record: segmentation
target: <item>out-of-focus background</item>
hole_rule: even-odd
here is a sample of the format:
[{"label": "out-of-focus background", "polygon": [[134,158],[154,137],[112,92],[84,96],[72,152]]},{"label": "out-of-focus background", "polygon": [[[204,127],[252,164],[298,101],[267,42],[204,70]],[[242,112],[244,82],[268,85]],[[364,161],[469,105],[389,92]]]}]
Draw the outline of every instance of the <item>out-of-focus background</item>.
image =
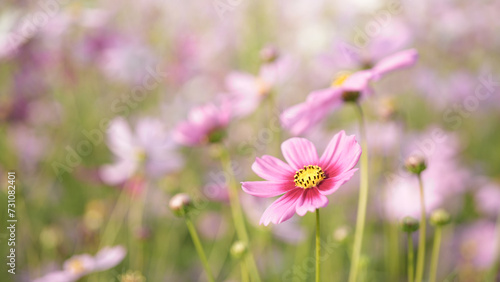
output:
[{"label": "out-of-focus background", "polygon": [[[374,94],[361,101],[366,115],[370,158],[370,191],[360,279],[364,281],[402,281],[406,279],[406,238],[398,227],[402,216],[419,216],[418,185],[401,171],[405,158],[414,151],[427,157],[428,169],[424,175],[428,212],[444,207],[451,215],[452,223],[444,227],[437,281],[480,281],[498,274],[492,273],[499,246],[497,220],[500,210],[500,141],[500,55],[500,1],[390,1],[368,0],[344,1],[261,1],[233,0],[187,1],[98,1],[42,0],[38,1],[1,1],[0,12],[0,221],[1,281],[30,281],[50,275],[66,275],[62,270],[90,270],[79,276],[64,276],[61,281],[201,281],[207,280],[183,220],[174,216],[167,206],[170,198],[178,192],[190,193],[197,206],[192,218],[217,281],[240,281],[239,261],[228,253],[236,237],[227,198],[226,172],[217,159],[217,148],[207,145],[192,147],[177,143],[173,132],[193,107],[211,103],[235,108],[237,92],[257,87],[262,69],[277,60],[284,65],[270,95],[259,101],[239,101],[247,111],[250,103],[257,103],[248,113],[231,115],[223,147],[229,150],[236,182],[261,179],[250,169],[255,157],[267,154],[282,158],[279,145],[292,134],[278,126],[281,111],[305,100],[310,91],[327,87],[339,73],[367,68],[386,56],[413,47],[419,52],[417,65],[392,73],[372,85]],[[240,191],[240,198],[250,236],[251,248],[263,281],[312,281],[315,270],[307,260],[314,257],[314,215],[296,216],[284,223],[265,227],[257,224],[270,199],[255,198]],[[347,281],[356,215],[359,173],[329,198],[331,203],[322,210],[322,234],[326,245],[322,276],[325,281]],[[359,134],[353,106],[345,105],[330,114],[328,118],[303,134],[322,152],[333,135],[342,129],[351,134]],[[15,233],[15,275],[8,273],[10,253],[8,219],[17,218]],[[124,158],[152,158],[166,154],[160,163],[137,167],[137,161],[119,163]],[[107,247],[119,247],[106,259],[100,262],[97,253]],[[431,226],[427,233],[429,254],[434,234]],[[15,185],[15,202],[9,202],[10,185]],[[71,258],[82,253],[90,256],[71,264]],[[77,265],[88,260],[108,267]],[[243,84],[250,79],[256,79],[256,86]],[[146,151],[131,152],[135,146]]]}]

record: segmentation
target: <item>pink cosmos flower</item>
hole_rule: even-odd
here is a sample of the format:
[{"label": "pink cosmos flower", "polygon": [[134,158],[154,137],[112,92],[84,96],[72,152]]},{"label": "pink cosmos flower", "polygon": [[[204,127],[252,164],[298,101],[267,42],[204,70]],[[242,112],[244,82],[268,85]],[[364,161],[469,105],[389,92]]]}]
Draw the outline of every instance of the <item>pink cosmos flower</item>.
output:
[{"label": "pink cosmos flower", "polygon": [[228,126],[231,116],[231,110],[225,102],[219,108],[214,104],[210,103],[192,109],[189,113],[188,120],[180,123],[174,131],[174,137],[177,142],[186,146],[198,146],[213,142],[218,142],[223,137],[225,128]]},{"label": "pink cosmos flower", "polygon": [[323,119],[333,110],[339,107],[346,101],[356,101],[361,94],[361,99],[372,92],[369,86],[369,82],[378,80],[387,73],[395,70],[411,66],[416,63],[418,56],[416,49],[410,49],[402,51],[381,60],[370,69],[356,72],[350,75],[345,73],[341,75],[333,82],[331,87],[324,89],[314,91],[309,94],[305,102],[294,106],[284,111],[281,116],[281,121],[284,127],[288,129],[293,135],[300,135]]},{"label": "pink cosmos flower", "polygon": [[76,281],[82,277],[91,273],[106,270],[112,268],[120,263],[126,255],[126,251],[124,247],[120,246],[116,246],[114,247],[106,247],[99,251],[94,257],[88,254],[76,255],[65,261],[63,265],[63,270],[56,271],[49,273],[42,277],[34,280],[34,282],[69,282]]},{"label": "pink cosmos flower", "polygon": [[122,183],[129,179],[142,169],[148,176],[155,177],[163,175],[168,172],[173,171],[181,167],[183,163],[181,157],[175,152],[176,147],[170,135],[165,129],[159,120],[145,118],[138,121],[134,133],[123,118],[119,117],[112,120],[110,123],[107,134],[107,145],[115,156],[116,161],[112,164],[103,166],[100,170],[100,176],[106,184],[114,185]]},{"label": "pink cosmos flower", "polygon": [[242,188],[245,192],[254,196],[267,198],[284,194],[267,208],[261,218],[260,223],[267,226],[270,222],[278,224],[289,219],[296,213],[303,217],[308,211],[313,212],[318,208],[325,207],[329,202],[326,196],[332,194],[343,184],[351,178],[357,169],[353,167],[357,164],[361,153],[361,149],[354,136],[346,136],[343,130],[333,137],[320,158],[313,143],[303,138],[291,138],[281,144],[282,152],[287,163],[271,156],[266,155],[261,158],[257,158],[252,167],[254,172],[267,181],[242,182]]}]

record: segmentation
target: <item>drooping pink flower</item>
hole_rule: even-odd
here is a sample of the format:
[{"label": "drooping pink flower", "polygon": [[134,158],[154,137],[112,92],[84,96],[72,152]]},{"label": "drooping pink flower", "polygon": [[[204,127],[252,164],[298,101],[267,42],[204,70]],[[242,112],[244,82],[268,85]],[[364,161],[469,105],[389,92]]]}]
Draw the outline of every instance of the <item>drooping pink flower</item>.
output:
[{"label": "drooping pink flower", "polygon": [[142,119],[137,122],[134,134],[124,118],[119,117],[111,121],[107,133],[107,145],[115,156],[116,161],[112,164],[103,166],[100,171],[100,176],[106,184],[114,185],[122,183],[129,179],[142,168],[149,177],[158,177],[168,172],[173,171],[182,166],[183,162],[180,156],[175,151],[176,147],[170,135],[165,129],[162,123],[158,120],[147,118]]},{"label": "drooping pink flower", "polygon": [[188,120],[180,123],[174,131],[174,137],[177,142],[186,146],[198,146],[213,142],[217,142],[223,137],[225,128],[228,126],[231,116],[231,109],[224,103],[219,107],[212,103],[210,103],[192,109],[189,113]]},{"label": "drooping pink flower", "polygon": [[318,156],[315,146],[305,138],[291,138],[284,142],[281,147],[286,163],[274,157],[266,155],[261,158],[257,158],[252,167],[254,172],[267,181],[242,182],[242,188],[245,192],[254,196],[267,198],[284,194],[267,208],[261,218],[260,223],[267,226],[270,222],[278,224],[289,219],[296,213],[301,216],[305,215],[308,211],[312,212],[318,208],[325,207],[328,203],[327,195],[334,193],[339,187],[351,178],[357,169],[353,167],[357,164],[361,153],[361,149],[354,136],[346,136],[343,130],[333,137],[321,157]]},{"label": "drooping pink flower", "polygon": [[63,265],[63,270],[56,271],[49,273],[42,277],[34,280],[34,282],[69,282],[76,281],[82,277],[91,273],[106,270],[112,268],[120,263],[126,255],[126,251],[124,247],[120,246],[116,246],[114,247],[106,247],[100,250],[94,257],[88,254],[76,255],[65,261]]},{"label": "drooping pink flower", "polygon": [[373,75],[370,71],[362,71],[349,75],[342,75],[331,87],[324,89],[314,91],[309,94],[305,102],[298,104],[287,109],[281,114],[280,119],[283,126],[295,135],[299,135],[305,132],[325,118],[330,112],[342,105],[349,95],[360,95],[354,93],[359,93],[363,96],[369,95],[370,91],[368,84]]},{"label": "drooping pink flower", "polygon": [[409,49],[389,56],[381,60],[370,69],[356,72],[350,75],[345,73],[339,76],[332,84],[329,88],[314,91],[309,94],[305,102],[294,106],[284,111],[280,118],[283,125],[293,134],[298,136],[326,117],[330,112],[339,107],[346,101],[355,101],[359,98],[363,98],[372,92],[369,86],[369,82],[378,80],[387,73],[395,70],[411,66],[416,63],[418,56],[416,49]]}]

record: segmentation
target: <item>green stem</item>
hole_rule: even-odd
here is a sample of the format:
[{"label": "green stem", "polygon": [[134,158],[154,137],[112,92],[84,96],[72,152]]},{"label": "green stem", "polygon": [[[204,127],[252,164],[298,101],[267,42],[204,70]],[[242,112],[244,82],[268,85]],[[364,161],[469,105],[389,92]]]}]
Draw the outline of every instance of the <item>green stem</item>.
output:
[{"label": "green stem", "polygon": [[437,269],[439,258],[440,247],[442,235],[442,229],[440,226],[436,226],[434,237],[433,247],[432,252],[430,270],[429,278],[429,282],[435,282],[436,280]]},{"label": "green stem", "polygon": [[316,282],[319,282],[320,280],[320,220],[319,209],[316,209]]},{"label": "green stem", "polygon": [[420,194],[421,210],[421,216],[419,236],[418,256],[417,259],[416,275],[415,282],[421,282],[423,278],[424,270],[425,257],[426,243],[426,215],[425,204],[424,191],[422,179],[420,174],[418,174],[418,178]]},{"label": "green stem", "polygon": [[[220,146],[221,150],[221,161],[223,168],[226,172],[228,176],[228,184],[229,192],[228,190],[230,204],[233,220],[238,238],[249,246],[249,239],[245,224],[245,219],[243,215],[238,193],[238,190],[232,169],[231,159],[228,151],[222,145]],[[259,282],[261,281],[255,261],[253,254],[249,252],[246,260],[250,274],[255,282]]]},{"label": "green stem", "polygon": [[408,237],[407,239],[408,241],[408,282],[413,282],[414,274],[414,250],[412,234],[413,233],[409,232],[407,233]]},{"label": "green stem", "polygon": [[108,245],[112,245],[114,243],[115,239],[119,233],[124,221],[125,213],[125,207],[129,207],[129,197],[124,189],[122,189],[117,200],[102,234],[100,238],[101,238],[99,245],[99,250],[104,246]]},{"label": "green stem", "polygon": [[353,251],[349,277],[349,282],[356,282],[359,268],[359,262],[361,253],[367,206],[368,196],[368,154],[366,138],[366,133],[364,117],[362,109],[360,105],[356,103],[359,120],[360,138],[362,151],[360,167],[360,187],[358,203],[357,217]]},{"label": "green stem", "polygon": [[240,262],[241,272],[241,281],[244,282],[249,282],[249,276],[248,271],[246,265],[243,261]]},{"label": "green stem", "polygon": [[185,220],[187,226],[193,242],[194,244],[203,266],[207,276],[207,278],[209,282],[214,282],[215,280],[214,279],[210,268],[206,256],[195,228],[192,222],[189,217],[186,217]]}]

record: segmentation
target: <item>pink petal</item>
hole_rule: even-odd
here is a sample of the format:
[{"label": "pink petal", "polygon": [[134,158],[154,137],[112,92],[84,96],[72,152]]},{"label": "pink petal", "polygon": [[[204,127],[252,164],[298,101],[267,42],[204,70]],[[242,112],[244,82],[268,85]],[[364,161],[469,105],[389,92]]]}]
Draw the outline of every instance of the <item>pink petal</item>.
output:
[{"label": "pink petal", "polygon": [[133,135],[129,126],[123,117],[119,117],[114,119],[110,122],[109,127],[107,131],[107,142],[108,146],[113,153],[117,156],[124,158],[129,158],[133,157],[135,153],[136,143]]},{"label": "pink petal", "polygon": [[291,218],[295,214],[296,208],[296,204],[305,189],[298,188],[288,192],[270,205],[265,211],[261,218],[260,223],[266,226],[270,223],[278,224]]},{"label": "pink petal", "polygon": [[105,270],[109,269],[119,264],[124,258],[127,252],[125,248],[121,246],[117,246],[113,247],[106,247],[101,250],[96,254],[95,259],[95,271]]},{"label": "pink petal", "polygon": [[368,84],[372,78],[374,76],[373,75],[372,71],[366,70],[362,71],[360,71],[355,73],[348,77],[344,83],[339,87],[343,89],[343,90],[350,91],[364,91],[368,88]]},{"label": "pink petal", "polygon": [[314,91],[309,94],[306,102],[294,106],[286,110],[281,114],[280,118],[282,125],[295,135],[299,135],[305,132],[314,126],[327,116],[334,109],[342,104],[342,97],[341,99],[342,90],[338,88],[329,88],[325,89]]},{"label": "pink petal", "polygon": [[195,125],[188,122],[183,122],[177,126],[173,133],[173,139],[180,144],[187,146],[194,146],[202,143],[207,131],[203,126]]},{"label": "pink petal", "polygon": [[302,168],[307,165],[318,165],[318,157],[316,149],[313,143],[308,140],[304,138],[296,138],[291,138],[282,143],[281,148],[283,155],[286,160],[294,170],[298,170]]},{"label": "pink petal", "polygon": [[351,169],[357,164],[361,154],[361,148],[357,142],[354,135],[346,136],[344,131],[341,131],[332,138],[320,159],[320,167],[324,170],[328,177],[335,177],[335,176]]},{"label": "pink petal", "polygon": [[149,147],[153,145],[164,144],[170,144],[165,142],[166,138],[165,130],[161,121],[151,118],[143,118],[137,122],[135,129],[138,140],[143,148]]},{"label": "pink petal", "polygon": [[359,169],[355,168],[348,171],[342,173],[334,177],[328,178],[322,181],[317,188],[322,195],[329,195],[333,193],[340,188],[340,186],[347,182],[347,181],[351,179],[354,174],[354,173]]},{"label": "pink petal", "polygon": [[328,198],[321,193],[319,191],[317,188],[310,188],[304,190],[301,197],[297,203],[296,211],[298,215],[303,216],[308,212],[314,212],[318,208],[324,207],[329,203]]},{"label": "pink petal", "polygon": [[111,185],[116,185],[120,184],[124,182],[131,177],[137,168],[137,163],[127,160],[121,160],[113,164],[105,165],[99,169],[99,173],[100,177],[106,184]]},{"label": "pink petal", "polygon": [[289,165],[278,159],[271,156],[265,155],[260,158],[256,158],[256,160],[252,166],[252,170],[258,175],[263,178],[267,180],[289,180],[293,179],[293,176],[295,172]]},{"label": "pink petal", "polygon": [[418,53],[416,49],[408,49],[410,50],[405,50],[385,58],[378,62],[372,69],[374,75],[374,79],[378,80],[383,75],[391,71],[408,67],[413,66],[417,62],[418,58]]},{"label": "pink petal", "polygon": [[247,193],[254,196],[267,198],[268,197],[274,197],[285,193],[296,188],[292,179],[287,181],[258,181],[242,182],[242,189]]},{"label": "pink petal", "polygon": [[257,96],[258,92],[256,80],[256,76],[241,72],[235,71],[227,75],[225,82],[226,86],[230,93],[235,95],[252,96]]},{"label": "pink petal", "polygon": [[81,275],[76,275],[71,273],[67,271],[55,271],[50,273],[49,273],[44,276],[40,278],[34,279],[33,282],[68,282],[75,281],[80,278]]}]

